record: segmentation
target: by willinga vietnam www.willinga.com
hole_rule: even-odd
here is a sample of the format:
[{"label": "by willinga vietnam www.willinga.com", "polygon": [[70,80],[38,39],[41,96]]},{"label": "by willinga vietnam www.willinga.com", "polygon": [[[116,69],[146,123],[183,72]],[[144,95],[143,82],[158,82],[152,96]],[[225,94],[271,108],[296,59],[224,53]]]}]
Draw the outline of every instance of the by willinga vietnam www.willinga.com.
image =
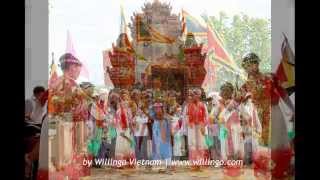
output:
[{"label": "by willinga vietnam www.willinga.com", "polygon": [[228,161],[220,160],[211,160],[207,159],[203,160],[195,160],[191,161],[187,160],[144,160],[130,159],[129,161],[123,160],[117,160],[110,158],[112,159],[99,158],[101,159],[93,159],[95,160],[89,159],[83,159],[83,165],[89,167],[90,167],[94,164],[102,166],[112,166],[119,167],[128,165],[141,166],[191,166],[195,165],[208,166],[219,167],[223,165],[234,166],[238,166],[243,164],[243,160],[226,160]]}]

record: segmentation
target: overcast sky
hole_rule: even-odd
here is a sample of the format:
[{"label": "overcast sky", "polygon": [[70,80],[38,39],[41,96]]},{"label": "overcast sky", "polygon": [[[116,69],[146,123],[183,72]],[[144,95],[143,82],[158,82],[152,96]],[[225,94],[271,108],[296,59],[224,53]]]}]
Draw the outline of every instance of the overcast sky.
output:
[{"label": "overcast sky", "polygon": [[[51,65],[51,52],[55,53],[56,64],[59,57],[65,52],[66,48],[67,30],[69,30],[73,40],[74,46],[78,56],[85,65],[89,71],[89,80],[97,85],[103,85],[104,83],[102,62],[103,64],[102,51],[111,48],[112,43],[115,42],[120,30],[120,4],[122,3],[124,7],[127,23],[130,22],[130,16],[135,12],[141,12],[141,8],[145,2],[151,2],[154,0],[65,0],[49,0],[50,5],[49,10],[49,60]],[[180,13],[182,8],[193,16],[198,17],[203,13],[210,15],[218,15],[219,11],[224,11],[230,16],[243,12],[249,16],[270,19],[271,15],[271,0],[183,0],[159,0],[162,2],[170,2],[174,13]]]}]

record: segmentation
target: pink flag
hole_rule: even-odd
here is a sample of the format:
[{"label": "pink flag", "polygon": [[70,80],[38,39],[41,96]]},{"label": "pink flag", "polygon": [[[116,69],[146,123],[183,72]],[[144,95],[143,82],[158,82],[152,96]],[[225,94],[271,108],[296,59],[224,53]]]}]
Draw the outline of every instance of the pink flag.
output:
[{"label": "pink flag", "polygon": [[110,78],[109,73],[107,69],[111,67],[112,65],[110,61],[109,54],[109,50],[105,50],[107,51],[103,51],[103,63],[104,77],[104,81],[106,86],[112,89],[113,87],[114,89],[114,86]]},{"label": "pink flag", "polygon": [[80,71],[80,76],[81,76],[88,79],[89,81],[89,72],[83,60],[82,62],[81,60],[78,56],[75,50],[74,46],[69,30],[67,32],[67,40],[66,49],[66,53],[70,53],[72,54],[80,60],[82,64],[81,73]]},{"label": "pink flag", "polygon": [[210,49],[214,50],[215,56],[218,60],[222,61],[226,64],[232,67],[233,65],[234,67],[234,63],[233,61],[230,57],[230,56],[226,50],[223,46],[213,29],[208,26],[207,29],[207,30],[208,50],[207,48],[208,52]]},{"label": "pink flag", "polygon": [[214,87],[216,82],[216,78],[215,65],[213,64],[213,60],[211,60],[212,56],[207,55],[207,56],[205,60],[205,66],[204,66],[207,73],[206,72],[206,76],[203,82],[202,87],[208,91],[212,91]]}]

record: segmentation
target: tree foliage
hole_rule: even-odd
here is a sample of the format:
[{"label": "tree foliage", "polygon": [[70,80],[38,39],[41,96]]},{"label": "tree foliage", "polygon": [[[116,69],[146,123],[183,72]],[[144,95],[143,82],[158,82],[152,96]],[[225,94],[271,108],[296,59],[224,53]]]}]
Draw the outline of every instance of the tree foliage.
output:
[{"label": "tree foliage", "polygon": [[247,15],[242,13],[237,15],[235,15],[231,18],[227,16],[225,12],[220,12],[218,17],[212,16],[205,18],[206,21],[210,21],[210,23],[213,27],[213,29],[217,32],[221,39],[220,39],[237,64],[241,67],[241,59],[246,53],[250,52],[254,52],[259,56],[261,60],[260,67],[262,72],[270,72],[271,70],[271,23],[269,19],[256,18],[252,18]]}]

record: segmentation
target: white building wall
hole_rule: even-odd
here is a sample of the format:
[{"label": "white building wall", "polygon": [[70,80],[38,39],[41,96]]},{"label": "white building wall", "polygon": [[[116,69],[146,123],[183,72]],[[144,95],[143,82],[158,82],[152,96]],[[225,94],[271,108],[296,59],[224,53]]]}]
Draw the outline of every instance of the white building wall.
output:
[{"label": "white building wall", "polygon": [[272,71],[275,72],[281,59],[281,45],[284,39],[282,33],[285,33],[288,39],[293,52],[295,52],[295,46],[294,48],[295,40],[295,0],[272,0],[271,5],[271,19],[272,27],[271,25],[272,31]]},{"label": "white building wall", "polygon": [[47,88],[48,74],[48,12],[48,0],[25,0],[25,9],[26,7],[25,16],[25,63],[25,98],[31,97],[33,88],[38,85],[41,85]]},{"label": "white building wall", "polygon": [[[271,5],[271,9],[272,37],[272,71],[275,72],[280,62],[282,56],[281,53],[281,46],[284,38],[283,37],[282,33],[285,33],[288,39],[290,46],[295,54],[295,0],[272,0]],[[295,98],[295,94],[293,93],[290,98],[294,104]]]}]

